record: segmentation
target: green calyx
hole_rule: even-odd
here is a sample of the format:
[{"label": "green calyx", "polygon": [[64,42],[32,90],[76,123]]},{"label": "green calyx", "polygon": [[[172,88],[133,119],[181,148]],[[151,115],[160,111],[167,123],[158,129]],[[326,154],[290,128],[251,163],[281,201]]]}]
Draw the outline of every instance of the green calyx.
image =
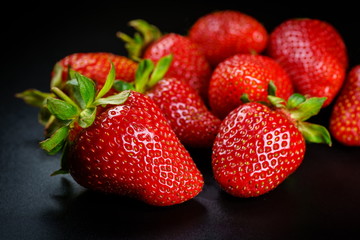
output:
[{"label": "green calyx", "polygon": [[169,68],[171,64],[172,60],[172,55],[168,55],[163,57],[158,61],[156,65],[149,59],[145,59],[140,62],[136,71],[135,76],[135,80],[130,83],[119,80],[115,81],[113,86],[116,90],[120,91],[129,90],[133,90],[138,92],[143,93],[151,89],[162,79],[163,79]]},{"label": "green calyx", "polygon": [[[115,67],[112,65],[103,88],[96,94],[96,90],[95,83],[90,79],[72,70],[70,72],[70,80],[66,83],[70,90],[70,97],[57,87],[53,87],[51,90],[57,97],[48,97],[46,103],[46,107],[51,114],[62,123],[59,127],[60,128],[64,126],[72,127],[76,122],[80,127],[85,128],[91,126],[94,121],[96,116],[97,106],[111,104],[115,105],[124,103],[129,95],[129,91],[123,91],[118,94],[107,97],[103,97],[111,88],[115,80]],[[57,132],[55,132],[50,138]]]},{"label": "green calyx", "polygon": [[269,85],[269,92],[268,99],[272,107],[281,111],[291,118],[295,123],[307,142],[316,143],[324,143],[330,146],[332,145],[331,138],[329,131],[323,126],[316,124],[305,122],[307,120],[311,117],[317,115],[319,112],[326,99],[325,97],[317,97],[307,98],[299,93],[295,93],[289,97],[288,101],[281,98],[275,96],[276,89],[272,81]]},{"label": "green calyx", "polygon": [[130,58],[136,61],[140,61],[144,50],[149,44],[155,41],[160,38],[162,34],[159,29],[155,26],[150,24],[144,20],[140,19],[129,21],[129,25],[134,28],[137,32],[135,33],[133,38],[126,34],[122,32],[118,32],[117,35],[119,38],[125,42],[125,46],[128,52]]},{"label": "green calyx", "polygon": [[[90,79],[70,69],[69,73],[70,79],[66,82],[66,86],[70,93],[69,96],[64,92],[55,86],[51,88],[52,93],[45,93],[35,90],[28,90],[15,96],[23,99],[29,104],[40,108],[40,116],[47,130],[49,137],[40,143],[40,147],[50,154],[56,154],[68,145],[68,137],[70,131],[76,124],[82,128],[86,128],[92,125],[96,117],[97,109],[99,105],[103,106],[108,104],[117,105],[124,103],[130,94],[130,91],[123,91],[117,94],[106,97],[105,96],[112,87],[115,80],[115,67],[111,63],[111,68],[104,85],[100,91],[96,92],[95,83]],[[67,172],[64,162],[64,156],[61,169],[55,172],[53,175]]]}]

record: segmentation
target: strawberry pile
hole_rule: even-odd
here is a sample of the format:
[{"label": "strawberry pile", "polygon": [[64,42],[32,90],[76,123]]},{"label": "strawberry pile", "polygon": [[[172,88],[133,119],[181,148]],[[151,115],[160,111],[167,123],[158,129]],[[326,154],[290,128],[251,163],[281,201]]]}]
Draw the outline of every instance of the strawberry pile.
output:
[{"label": "strawberry pile", "polygon": [[[331,146],[333,137],[338,143],[350,146],[360,146],[360,65],[348,70],[349,64],[346,46],[339,32],[329,23],[316,19],[290,19],[280,24],[269,33],[257,19],[238,11],[228,10],[206,14],[193,23],[187,36],[172,32],[164,34],[155,26],[140,19],[128,22],[136,31],[133,37],[118,31],[117,36],[124,42],[129,56],[122,56],[106,52],[76,53],[67,56],[55,63],[49,83],[51,92],[45,93],[32,88],[16,95],[27,103],[39,108],[39,120],[44,126],[45,139],[39,146],[50,154],[62,153],[60,168],[51,175],[69,174],[83,187],[96,191],[127,196],[155,206],[168,206],[188,201],[200,193],[204,185],[203,175],[189,153],[194,148],[211,149],[213,176],[221,189],[234,196],[241,197],[255,197],[273,190],[300,166],[304,158],[307,143],[323,143]],[[326,107],[333,111],[329,120],[329,131],[323,126],[305,121]]]}]

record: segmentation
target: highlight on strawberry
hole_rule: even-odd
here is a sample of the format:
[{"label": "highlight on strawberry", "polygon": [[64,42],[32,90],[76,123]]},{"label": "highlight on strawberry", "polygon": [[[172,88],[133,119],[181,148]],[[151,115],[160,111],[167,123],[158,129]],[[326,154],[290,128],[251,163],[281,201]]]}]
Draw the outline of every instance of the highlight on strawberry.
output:
[{"label": "highlight on strawberry", "polygon": [[100,91],[96,91],[95,84],[92,80],[70,69],[70,79],[66,84],[69,89],[69,96],[57,87],[53,87],[51,94],[38,94],[39,98],[35,99],[33,94],[29,97],[25,92],[17,95],[30,103],[40,103],[42,99],[42,104],[37,104],[43,111],[48,112],[48,124],[52,126],[51,136],[40,143],[40,147],[52,155],[62,151],[61,168],[53,173],[53,175],[70,173],[76,182],[86,188],[102,192],[123,195],[138,199],[152,205],[163,206],[178,204],[193,198],[201,191],[204,183],[202,175],[191,158],[188,152],[178,139],[158,107],[152,100],[140,93],[130,90],[126,90],[114,95],[104,97],[111,88],[115,80],[115,69],[113,64],[103,87]]},{"label": "highlight on strawberry", "polygon": [[[306,142],[331,144],[331,137],[326,128],[320,125],[304,122],[312,116],[317,114],[326,98],[306,98],[302,95],[295,93],[286,101],[281,98],[274,96],[274,88],[270,85],[269,90],[272,95],[267,96],[270,104],[265,104],[257,102],[248,102],[239,106],[226,117],[221,125],[213,147],[212,164],[214,176],[221,188],[231,195],[238,197],[255,197],[266,193],[274,189],[299,167],[304,157],[306,148]],[[243,101],[247,98],[245,94]]]}]

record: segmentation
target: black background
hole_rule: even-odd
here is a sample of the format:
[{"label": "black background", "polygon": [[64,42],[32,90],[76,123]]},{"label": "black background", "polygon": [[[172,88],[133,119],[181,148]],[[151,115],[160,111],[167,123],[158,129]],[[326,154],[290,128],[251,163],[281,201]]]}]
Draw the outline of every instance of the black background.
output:
[{"label": "black background", "polygon": [[[13,97],[16,93],[32,87],[48,92],[50,73],[55,62],[72,53],[106,51],[126,55],[122,42],[115,37],[115,33],[120,30],[132,34],[132,30],[126,25],[129,20],[142,18],[156,25],[164,32],[174,32],[185,34],[197,18],[214,10],[235,9],[257,18],[269,31],[286,19],[309,17],[328,21],[338,29],[348,47],[351,67],[360,63],[360,38],[359,27],[360,21],[357,7],[345,2],[323,3],[314,1],[288,2],[284,4],[239,1],[214,3],[195,1],[190,3],[180,2],[131,2],[114,4],[107,1],[78,4],[63,2],[52,2],[48,5],[32,3],[27,5],[16,3],[1,7],[1,38],[2,42],[0,99],[1,103],[0,196],[0,239],[292,239],[359,239],[360,192],[360,147],[344,147],[335,141],[332,147],[321,145],[308,145],[305,159],[299,169],[274,191],[256,198],[244,199],[234,198],[221,191],[212,178],[211,167],[211,149],[189,150],[205,178],[205,188],[196,198],[180,205],[162,208],[149,206],[127,198],[96,193],[81,188],[68,176],[52,177],[48,175],[59,167],[58,156],[48,156],[37,147],[43,136],[42,128],[37,121],[37,110],[26,105],[20,100]],[[332,106],[328,106],[313,121],[327,126]]]}]

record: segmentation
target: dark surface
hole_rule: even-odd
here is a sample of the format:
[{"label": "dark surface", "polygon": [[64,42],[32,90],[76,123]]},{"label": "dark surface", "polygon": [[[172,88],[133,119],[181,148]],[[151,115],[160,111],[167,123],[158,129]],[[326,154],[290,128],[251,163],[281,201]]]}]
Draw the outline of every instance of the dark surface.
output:
[{"label": "dark surface", "polygon": [[[126,198],[95,193],[81,188],[68,176],[49,177],[49,174],[59,166],[59,156],[48,156],[38,148],[38,142],[42,140],[42,128],[37,121],[37,110],[14,98],[14,94],[30,87],[48,91],[50,72],[55,62],[71,53],[105,51],[125,55],[122,42],[115,37],[115,32],[120,30],[133,34],[126,24],[130,19],[143,18],[156,25],[165,32],[175,32],[184,34],[194,21],[203,14],[220,9],[236,9],[253,16],[262,22],[269,31],[286,19],[296,17],[307,17],[323,19],[333,24],[343,36],[349,50],[350,66],[360,63],[360,47],[359,20],[356,6],[338,4],[314,7],[310,2],[293,2],[283,5],[262,5],[259,1],[252,5],[242,2],[227,4],[222,0],[221,4],[200,3],[189,5],[167,2],[153,6],[137,3],[125,5],[87,5],[82,7],[67,3],[42,9],[37,6],[15,6],[3,7],[3,13],[8,12],[11,17],[1,17],[3,52],[1,60],[1,99],[0,198],[0,239],[233,239],[358,239],[359,234],[360,196],[360,147],[344,147],[335,141],[332,148],[322,145],[308,145],[305,159],[299,169],[274,191],[256,198],[242,199],[232,197],[221,191],[212,178],[210,162],[211,149],[189,150],[205,177],[205,188],[196,198],[180,205],[162,208],[149,206]],[[322,111],[313,121],[327,125],[331,106]]]}]

